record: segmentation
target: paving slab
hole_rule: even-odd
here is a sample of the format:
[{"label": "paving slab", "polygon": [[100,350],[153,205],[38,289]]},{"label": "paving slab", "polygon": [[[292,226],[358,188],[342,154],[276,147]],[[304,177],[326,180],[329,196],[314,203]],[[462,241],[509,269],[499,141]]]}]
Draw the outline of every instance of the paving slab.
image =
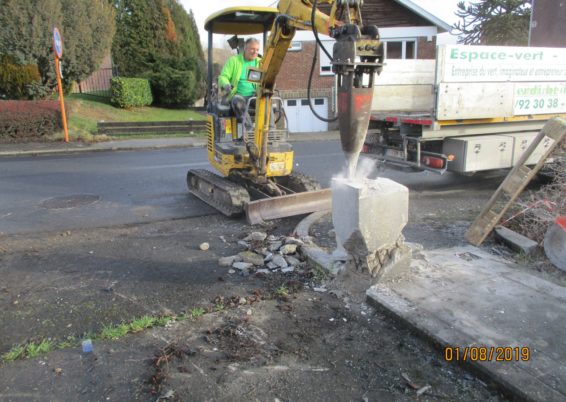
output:
[{"label": "paving slab", "polygon": [[[566,343],[564,320],[566,316],[566,289],[513,268],[508,261],[473,246],[423,251],[418,259],[413,259],[410,272],[404,279],[393,282],[380,283],[367,290],[367,297],[375,304],[382,307],[440,345],[446,353],[446,348],[460,348],[458,352],[450,349],[445,358],[451,355],[454,362],[468,364],[495,382],[509,393],[520,399],[540,401],[566,401]],[[484,347],[485,355],[479,355],[479,347]],[[525,359],[523,354],[528,352],[529,358]],[[496,361],[499,356],[504,361]]]}]

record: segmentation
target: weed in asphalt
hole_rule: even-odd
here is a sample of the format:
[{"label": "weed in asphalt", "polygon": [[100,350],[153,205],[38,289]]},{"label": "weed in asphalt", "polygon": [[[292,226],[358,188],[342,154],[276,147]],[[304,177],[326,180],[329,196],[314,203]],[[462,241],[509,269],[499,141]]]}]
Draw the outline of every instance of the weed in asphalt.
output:
[{"label": "weed in asphalt", "polygon": [[13,361],[18,359],[29,358],[33,358],[46,353],[50,352],[53,348],[53,343],[49,340],[45,339],[39,342],[30,342],[24,345],[18,345],[13,347],[10,351],[1,356],[2,361],[7,362]]},{"label": "weed in asphalt", "polygon": [[275,294],[278,296],[288,296],[289,294],[289,290],[285,285],[281,285],[275,290]]},{"label": "weed in asphalt", "polygon": [[215,305],[214,311],[219,312],[223,311],[225,308],[224,304],[220,303],[219,303]]},{"label": "weed in asphalt", "polygon": [[13,361],[24,357],[25,353],[25,347],[20,345],[16,345],[18,346],[13,347],[10,351],[2,355],[2,360],[5,362]]},{"label": "weed in asphalt", "polygon": [[205,310],[204,309],[200,307],[195,307],[197,308],[193,308],[190,313],[192,318],[195,319],[205,314]]},{"label": "weed in asphalt", "polygon": [[153,317],[149,316],[144,316],[138,319],[134,319],[130,324],[130,330],[132,333],[136,333],[141,331],[147,328],[153,327],[156,323],[157,319]]},{"label": "weed in asphalt", "polygon": [[27,357],[32,358],[36,357],[39,355],[47,353],[52,350],[53,345],[51,341],[45,339],[38,343],[31,342],[26,346],[26,350],[25,350]]},{"label": "weed in asphalt", "polygon": [[102,331],[100,335],[101,339],[106,339],[115,340],[119,339],[124,336],[129,332],[130,326],[123,323],[115,326],[105,326]]}]

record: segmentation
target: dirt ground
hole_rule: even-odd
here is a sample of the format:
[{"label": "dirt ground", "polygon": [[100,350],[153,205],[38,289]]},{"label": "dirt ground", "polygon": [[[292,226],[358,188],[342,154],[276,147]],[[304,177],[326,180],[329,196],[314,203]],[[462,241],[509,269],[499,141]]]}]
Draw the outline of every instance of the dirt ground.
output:
[{"label": "dirt ground", "polygon": [[[469,400],[504,400],[494,389],[457,366],[443,361],[441,352],[363,302],[361,294],[346,294],[333,280],[310,268],[286,274],[278,273],[242,276],[218,265],[217,258],[234,254],[242,249],[236,242],[252,231],[243,221],[229,220],[219,215],[123,227],[21,236],[6,236],[0,239],[0,323],[0,355],[29,340],[50,339],[56,343],[68,338],[81,339],[101,331],[104,326],[126,322],[146,314],[180,315],[199,307],[206,311],[204,315],[129,335],[113,341],[94,340],[94,353],[84,354],[76,344],[35,358],[2,363],[0,370],[0,401],[86,401],[119,400],[154,401],[158,400],[193,401],[284,401]],[[298,218],[275,222],[264,228],[269,234],[282,235],[291,234]],[[200,251],[198,245],[206,241],[211,245],[208,251]]]}]

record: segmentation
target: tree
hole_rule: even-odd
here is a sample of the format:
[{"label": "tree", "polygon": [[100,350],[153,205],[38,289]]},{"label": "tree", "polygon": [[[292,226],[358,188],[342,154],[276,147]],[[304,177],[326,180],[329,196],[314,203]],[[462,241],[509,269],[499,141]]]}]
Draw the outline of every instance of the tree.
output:
[{"label": "tree", "polygon": [[18,0],[3,0],[0,9],[0,55],[10,56],[18,65],[36,64],[39,70],[42,85],[48,89],[55,85],[55,76],[52,46],[52,26],[62,27],[62,15],[61,4],[59,0],[32,0],[23,2]]},{"label": "tree", "polygon": [[117,15],[116,17],[117,29],[112,48],[113,59],[118,68],[120,75],[132,77],[146,77],[150,79],[155,100],[162,105],[183,106],[192,103],[204,93],[204,60],[202,48],[192,13],[187,13],[177,0],[116,0]]},{"label": "tree", "polygon": [[463,20],[454,25],[454,29],[459,36],[459,42],[465,44],[496,45],[507,45],[526,46],[528,42],[528,37],[531,11],[530,0],[481,0],[477,2],[468,2],[460,1],[457,6],[458,10],[455,14]]},{"label": "tree", "polygon": [[64,11],[63,20],[64,55],[63,60],[63,71],[64,79],[67,83],[71,81],[78,81],[86,78],[99,68],[105,56],[110,53],[111,46],[115,30],[115,17],[114,8],[105,0],[60,0]]},{"label": "tree", "polygon": [[73,81],[85,78],[98,68],[105,54],[109,52],[114,29],[114,10],[107,0],[0,0],[0,55],[10,56],[17,63],[21,65],[36,64],[41,76],[42,88],[38,88],[38,92],[52,89],[56,86],[52,46],[52,30],[56,25],[62,33],[64,51],[62,60],[63,70],[63,80],[67,87]]}]

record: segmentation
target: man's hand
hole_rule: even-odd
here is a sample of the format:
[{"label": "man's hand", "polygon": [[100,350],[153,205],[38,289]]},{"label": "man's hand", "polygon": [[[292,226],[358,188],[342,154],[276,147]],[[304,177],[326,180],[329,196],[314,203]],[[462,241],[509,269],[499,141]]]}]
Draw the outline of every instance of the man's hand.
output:
[{"label": "man's hand", "polygon": [[224,90],[226,93],[230,93],[232,89],[232,88],[231,84],[226,84],[223,89],[224,89]]}]

